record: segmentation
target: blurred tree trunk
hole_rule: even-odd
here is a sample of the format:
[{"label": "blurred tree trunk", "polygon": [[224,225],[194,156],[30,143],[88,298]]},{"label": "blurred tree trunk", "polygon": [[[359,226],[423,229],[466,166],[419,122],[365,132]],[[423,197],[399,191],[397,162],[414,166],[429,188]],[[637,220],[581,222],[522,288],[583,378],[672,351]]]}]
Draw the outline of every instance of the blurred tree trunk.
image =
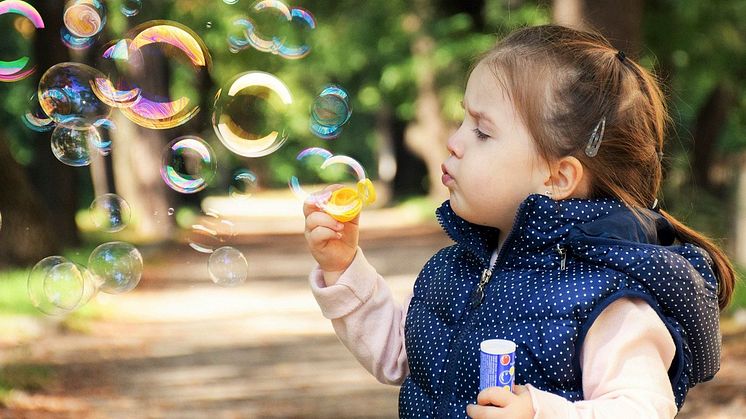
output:
[{"label": "blurred tree trunk", "polygon": [[[51,239],[61,247],[74,246],[80,243],[75,217],[78,206],[78,175],[86,171],[65,165],[56,159],[50,149],[50,131],[33,135],[34,158],[29,168],[29,177],[36,193],[44,202],[50,222],[54,226],[52,232],[57,239]],[[42,74],[50,67],[61,62],[69,61],[68,51],[61,42],[60,37],[64,2],[46,1],[37,3],[36,8],[45,19],[46,29],[36,31],[33,48],[37,71],[33,77],[36,86]],[[29,226],[31,230],[39,226]]]},{"label": "blurred tree trunk", "polygon": [[622,2],[610,0],[552,0],[552,18],[555,23],[580,29],[596,29],[606,36],[615,48],[622,50],[631,57],[638,57],[642,46],[642,33],[641,29],[644,0],[629,0]]},{"label": "blurred tree trunk", "polygon": [[8,145],[8,141],[4,134],[0,134],[0,269],[15,265],[31,265],[46,257],[60,252],[57,236],[57,231],[43,202],[28,178],[22,166],[14,160]]},{"label": "blurred tree trunk", "polygon": [[427,171],[427,190],[430,197],[436,200],[441,200],[447,198],[447,191],[441,184],[441,165],[447,156],[446,143],[448,136],[448,128],[441,113],[441,106],[436,87],[436,69],[434,58],[435,42],[425,29],[427,22],[434,17],[433,3],[425,0],[417,0],[414,5],[418,13],[413,19],[418,19],[418,23],[411,47],[414,62],[417,96],[415,102],[415,113],[414,118],[406,127],[404,133],[404,143],[410,151],[423,160]]},{"label": "blurred tree trunk", "polygon": [[[132,209],[132,223],[130,227],[139,239],[154,242],[171,240],[174,229],[174,219],[166,213],[173,204],[170,196],[173,192],[165,185],[160,176],[160,169],[163,149],[169,138],[169,131],[144,128],[130,121],[118,112],[111,114],[117,129],[112,131],[112,148],[111,152],[115,185],[117,193],[127,201]],[[169,71],[168,64],[163,56],[154,53],[145,60],[145,67],[136,82],[148,96],[169,97]]]},{"label": "blurred tree trunk", "polygon": [[698,112],[693,131],[693,145],[691,157],[692,165],[692,183],[696,186],[703,188],[713,195],[721,195],[712,181],[710,170],[713,165],[714,153],[718,140],[724,129],[731,110],[736,103],[736,96],[726,83],[720,82],[710,93],[707,99]]}]

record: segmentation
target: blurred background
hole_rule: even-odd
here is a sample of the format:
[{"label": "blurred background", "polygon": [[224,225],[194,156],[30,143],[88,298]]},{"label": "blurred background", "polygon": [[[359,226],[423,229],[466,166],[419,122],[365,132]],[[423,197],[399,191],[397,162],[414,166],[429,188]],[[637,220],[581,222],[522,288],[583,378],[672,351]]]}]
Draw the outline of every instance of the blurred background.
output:
[{"label": "blurred background", "polygon": [[[301,203],[287,185],[293,175],[307,187],[340,180],[341,173],[313,171],[296,158],[300,151],[316,146],[357,160],[375,185],[380,197],[361,217],[361,246],[401,300],[406,296],[418,271],[432,253],[449,242],[434,220],[433,209],[448,195],[439,178],[447,138],[463,117],[460,102],[471,63],[501,36],[518,27],[554,22],[582,28],[598,28],[617,47],[659,75],[668,98],[673,123],[665,146],[663,208],[691,226],[719,240],[740,270],[746,263],[746,29],[746,2],[677,0],[582,1],[313,0],[285,3],[290,10],[306,10],[284,23],[267,18],[272,13],[247,0],[106,0],[99,33],[87,38],[66,37],[63,15],[76,1],[30,1],[45,23],[42,29],[18,12],[0,14],[0,59],[9,62],[27,55],[32,75],[0,84],[0,417],[395,417],[398,388],[376,383],[340,344],[309,292],[305,277],[314,264],[304,245]],[[210,55],[209,65],[193,65],[178,48],[161,48],[149,55],[139,86],[158,97],[187,97],[197,113],[176,126],[144,126],[115,108],[97,128],[107,148],[91,153],[89,165],[65,165],[51,150],[52,127],[29,126],[27,115],[39,106],[40,79],[50,67],[63,62],[82,63],[108,73],[101,60],[111,43],[133,35],[156,19],[187,27]],[[126,293],[98,293],[73,310],[48,315],[36,308],[28,293],[29,271],[40,260],[56,254],[85,267],[99,244],[121,240],[136,247],[142,258],[141,280]],[[275,152],[251,157],[233,152],[213,129],[225,94],[241,73],[263,71],[282,81],[293,97],[279,119],[271,106],[253,117],[288,138]],[[733,303],[723,314],[723,368],[715,379],[692,390],[679,418],[743,418],[746,404],[746,286],[739,281]],[[172,139],[197,135],[211,147],[213,164],[203,189],[179,192],[162,180],[163,155]],[[308,128],[314,102],[329,84],[345,89],[351,116],[331,138],[322,139]],[[127,203],[132,216],[121,231],[103,230],[92,218],[92,201],[105,194],[116,194]],[[220,283],[208,266],[215,249],[225,246],[238,250],[245,259],[248,274],[236,284]],[[247,18],[266,39],[281,35],[286,43],[310,48],[295,58],[229,41],[244,38]],[[250,173],[249,184],[236,184],[237,173]]]}]

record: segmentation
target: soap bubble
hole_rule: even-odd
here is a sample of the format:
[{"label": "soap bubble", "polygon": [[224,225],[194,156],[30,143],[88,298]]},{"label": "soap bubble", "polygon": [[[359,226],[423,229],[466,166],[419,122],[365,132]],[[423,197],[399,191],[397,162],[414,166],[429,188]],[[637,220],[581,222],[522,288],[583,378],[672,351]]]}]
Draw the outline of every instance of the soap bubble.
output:
[{"label": "soap bubble", "polygon": [[126,292],[135,288],[140,281],[143,269],[143,261],[140,252],[131,244],[119,241],[115,241],[102,244],[95,248],[89,257],[88,266],[90,271],[99,278],[101,291],[112,294],[117,294]]},{"label": "soap bubble", "polygon": [[37,94],[34,94],[29,98],[27,111],[22,116],[22,121],[27,128],[37,132],[46,132],[52,130],[55,125],[54,121],[43,111],[39,103]]},{"label": "soap bubble", "polygon": [[310,48],[303,39],[307,37],[307,32],[316,28],[315,18],[306,10],[301,8],[290,8],[282,2],[277,0],[265,0],[256,2],[252,8],[255,12],[251,18],[245,17],[234,20],[233,25],[239,34],[231,34],[228,39],[229,47],[233,53],[250,46],[260,51],[279,55],[289,59],[299,59],[304,57],[310,52]]},{"label": "soap bubble", "polygon": [[142,5],[142,0],[123,0],[123,1],[120,7],[120,11],[127,17],[132,17],[136,15],[140,12]]},{"label": "soap bubble", "polygon": [[108,119],[111,112],[111,108],[99,100],[93,92],[91,86],[95,79],[105,77],[101,72],[84,64],[69,62],[57,64],[48,69],[42,76],[38,88],[38,100],[43,111],[56,122],[61,125],[72,128],[89,127],[101,119]]},{"label": "soap bubble", "polygon": [[191,248],[201,253],[212,253],[215,249],[234,237],[236,233],[234,223],[226,219],[215,211],[209,210],[196,223],[191,226],[191,230],[188,237],[189,245]]},{"label": "soap bubble", "polygon": [[335,138],[342,132],[342,125],[348,121],[351,115],[352,111],[349,101],[347,92],[339,86],[331,85],[323,89],[313,102],[311,110],[310,128],[314,134],[323,139],[330,139]]},{"label": "soap bubble", "polygon": [[162,157],[161,176],[165,183],[177,192],[186,193],[195,193],[204,189],[213,178],[217,167],[217,162],[212,149],[204,140],[195,136],[184,136],[172,140],[165,148]]},{"label": "soap bubble", "polygon": [[50,269],[44,281],[44,292],[49,302],[64,310],[73,310],[78,304],[83,295],[84,281],[82,271],[73,262],[65,262],[54,266]]},{"label": "soap bubble", "polygon": [[223,0],[224,3],[230,5],[236,4],[239,1],[237,0]]},{"label": "soap bubble", "polygon": [[[210,54],[201,38],[194,32],[185,26],[172,21],[152,21],[134,28],[131,32],[131,48],[138,50],[145,56],[154,55],[182,60],[186,57],[191,70],[196,72],[201,70],[209,71],[212,64]],[[138,100],[131,106],[121,109],[122,114],[133,122],[144,127],[154,129],[169,129],[185,123],[195,116],[199,111],[197,96],[191,98],[184,96],[174,99],[154,96],[147,92],[142,92]],[[173,53],[177,50],[184,54]],[[128,64],[132,65],[131,59]]]},{"label": "soap bubble", "polygon": [[174,208],[168,208],[167,213],[169,216],[173,215],[175,211]]},{"label": "soap bubble", "polygon": [[58,160],[63,163],[75,167],[86,166],[90,164],[91,159],[90,148],[101,143],[99,132],[95,127],[82,128],[78,129],[70,128],[58,125],[51,134],[51,148],[53,153]]},{"label": "soap bubble", "polygon": [[[306,10],[301,8],[293,8],[290,10],[291,18],[288,26],[286,25],[290,30],[284,38],[284,41],[277,51],[277,54],[288,59],[299,59],[307,56],[310,52],[310,46],[304,43],[303,39],[308,38],[308,32],[316,28],[316,23],[312,14]],[[292,40],[298,39],[297,45],[293,45]],[[298,29],[296,22],[302,26]]]},{"label": "soap bubble", "polygon": [[32,305],[42,312],[49,315],[61,315],[76,309],[88,302],[96,293],[99,285],[96,278],[92,275],[90,271],[79,265],[71,262],[61,256],[50,256],[43,259],[34,266],[30,272],[27,282],[27,289]]},{"label": "soap bubble", "polygon": [[318,184],[320,180],[318,175],[320,168],[324,161],[333,156],[331,152],[325,149],[318,147],[312,147],[302,151],[296,156],[296,160],[300,163],[296,175],[292,175],[289,180],[289,187],[296,197],[304,201],[309,196],[309,192],[305,191],[301,185],[301,179],[307,179],[302,183],[307,184],[309,179]]},{"label": "soap bubble", "polygon": [[287,139],[286,121],[288,108],[292,103],[292,96],[287,86],[275,76],[266,72],[252,71],[237,75],[224,88],[219,90],[216,96],[212,121],[215,133],[224,146],[236,154],[246,157],[259,157],[267,155],[279,149]]},{"label": "soap bubble", "polygon": [[97,58],[97,68],[106,76],[97,78],[91,84],[93,92],[101,101],[110,106],[120,108],[132,107],[140,98],[142,91],[133,81],[140,73],[144,73],[144,58],[140,49],[136,48],[130,39],[121,39],[111,42],[103,47],[103,53]]},{"label": "soap bubble", "polygon": [[332,191],[323,189],[319,184],[313,188],[319,191],[312,194],[303,189],[297,176],[293,175],[289,181],[289,185],[295,196],[304,201],[311,199],[321,209],[341,221],[348,221],[356,216],[364,205],[374,202],[376,198],[372,183],[368,180],[362,165],[350,157],[342,155],[333,155],[323,148],[313,148],[302,151],[297,157],[297,161],[305,161],[305,169],[312,169],[311,164],[318,164],[316,171],[317,179],[321,179],[325,183],[341,183],[342,187]]},{"label": "soap bubble", "polygon": [[208,262],[208,270],[212,281],[218,285],[225,287],[230,287],[239,285],[245,282],[248,275],[248,263],[245,257],[241,252],[234,248],[229,246],[224,246],[214,251],[210,256]]},{"label": "soap bubble", "polygon": [[72,35],[81,38],[89,38],[98,34],[103,28],[106,22],[106,9],[104,3],[98,0],[71,0],[66,4],[62,22]]},{"label": "soap bubble", "polygon": [[[0,60],[0,82],[12,82],[24,79],[35,72],[35,66],[31,66],[30,68],[26,68],[30,60],[27,56],[23,56],[11,61],[4,61]],[[44,28],[44,22],[38,11],[31,5],[23,1],[13,0],[0,1],[0,15],[11,14],[17,14],[26,17],[33,25],[36,29]]]},{"label": "soap bubble", "polygon": [[114,233],[123,230],[128,224],[131,218],[131,209],[128,203],[123,198],[116,194],[108,193],[103,195],[96,197],[90,205],[90,215],[93,223],[98,230]]},{"label": "soap bubble", "polygon": [[255,173],[247,169],[239,169],[233,174],[231,183],[229,190],[230,195],[234,197],[247,198],[251,196],[257,188],[257,177]]}]

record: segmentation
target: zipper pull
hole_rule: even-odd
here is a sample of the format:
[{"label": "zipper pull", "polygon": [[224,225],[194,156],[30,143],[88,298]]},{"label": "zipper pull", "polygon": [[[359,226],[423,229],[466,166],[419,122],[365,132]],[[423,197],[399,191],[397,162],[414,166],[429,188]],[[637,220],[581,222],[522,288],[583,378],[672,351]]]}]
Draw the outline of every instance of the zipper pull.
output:
[{"label": "zipper pull", "polygon": [[559,244],[558,243],[556,249],[561,258],[560,263],[560,271],[562,271],[566,269],[567,250]]},{"label": "zipper pull", "polygon": [[471,308],[475,308],[480,305],[484,298],[484,288],[489,281],[492,275],[492,271],[490,268],[486,268],[482,273],[481,277],[476,289],[473,292],[471,298]]}]

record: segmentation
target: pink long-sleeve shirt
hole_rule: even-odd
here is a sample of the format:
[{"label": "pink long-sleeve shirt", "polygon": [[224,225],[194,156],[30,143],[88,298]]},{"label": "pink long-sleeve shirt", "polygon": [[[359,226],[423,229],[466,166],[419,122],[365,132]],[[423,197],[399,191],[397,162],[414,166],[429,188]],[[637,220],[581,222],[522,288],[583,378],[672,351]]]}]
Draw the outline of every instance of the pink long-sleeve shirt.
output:
[{"label": "pink long-sleeve shirt", "polygon": [[[666,327],[652,308],[640,299],[623,298],[609,305],[594,322],[587,334],[580,353],[584,397],[583,401],[571,402],[557,395],[527,385],[535,413],[534,419],[591,418],[673,418],[677,412],[673,391],[667,373],[675,354],[675,345]],[[381,382],[388,384],[401,384],[409,373],[404,336],[404,324],[411,294],[403,304],[396,302],[386,282],[366,260],[359,247],[352,263],[342,274],[326,273],[317,268],[310,273],[311,289],[325,317],[331,320],[335,331],[343,343],[363,366]]]}]

